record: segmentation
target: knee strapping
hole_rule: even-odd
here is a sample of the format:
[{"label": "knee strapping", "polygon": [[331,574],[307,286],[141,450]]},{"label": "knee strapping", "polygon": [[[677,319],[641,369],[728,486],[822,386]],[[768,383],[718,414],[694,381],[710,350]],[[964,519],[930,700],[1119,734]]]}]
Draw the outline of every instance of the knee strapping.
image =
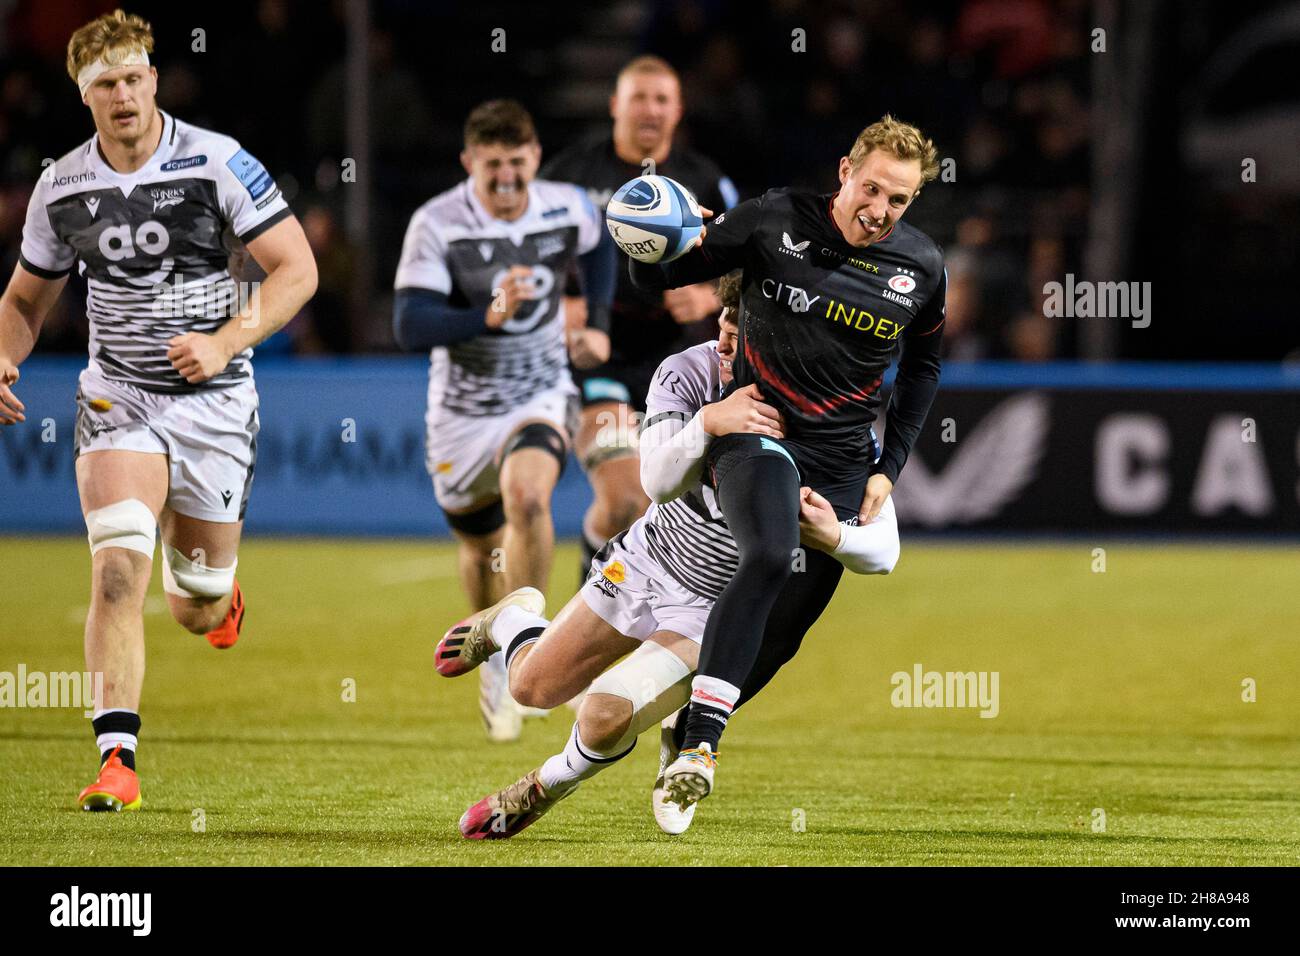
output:
[{"label": "knee strapping", "polygon": [[567,447],[565,437],[553,426],[543,422],[532,422],[519,429],[508,439],[503,449],[501,459],[503,463],[508,456],[524,448],[535,448],[550,454],[558,461],[561,475],[567,462]]},{"label": "knee strapping", "polygon": [[232,592],[237,560],[227,568],[209,568],[200,560],[193,560],[164,542],[163,585],[166,593],[181,597],[197,599],[218,599]]},{"label": "knee strapping", "polygon": [[602,674],[589,686],[588,694],[606,694],[628,700],[632,708],[630,724],[624,734],[608,752],[620,753],[626,750],[642,732],[654,726],[686,704],[690,694],[690,678],[693,672],[677,655],[659,645],[647,642],[628,658]]},{"label": "knee strapping", "polygon": [[86,513],[87,537],[92,556],[104,548],[117,547],[135,551],[152,559],[155,547],[157,525],[155,517],[146,504],[132,497]]},{"label": "knee strapping", "polygon": [[582,453],[582,467],[589,472],[605,462],[638,455],[638,431],[623,421],[612,422],[600,426],[590,445]]}]

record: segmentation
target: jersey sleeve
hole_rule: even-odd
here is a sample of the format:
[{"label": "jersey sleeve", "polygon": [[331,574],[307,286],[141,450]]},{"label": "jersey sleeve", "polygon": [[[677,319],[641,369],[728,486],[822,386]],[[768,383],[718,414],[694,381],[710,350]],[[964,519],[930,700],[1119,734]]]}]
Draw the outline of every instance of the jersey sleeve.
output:
[{"label": "jersey sleeve", "polygon": [[703,244],[675,261],[665,264],[645,264],[629,257],[629,271],[634,285],[649,290],[676,288],[717,278],[745,265],[748,243],[762,221],[764,196],[746,201],[717,217],[708,225]]},{"label": "jersey sleeve", "polygon": [[647,414],[642,427],[647,428],[656,423],[654,419],[676,418],[684,421],[691,417],[710,400],[708,393],[710,377],[702,360],[703,349],[692,348],[669,356],[660,364],[652,378],[646,399]]},{"label": "jersey sleeve", "polygon": [[647,398],[647,414],[641,426],[639,444],[641,484],[652,501],[662,504],[679,496],[698,482],[710,439],[704,430],[699,411],[707,403],[710,377],[702,361],[701,350],[694,349],[668,357],[660,366],[653,377]]},{"label": "jersey sleeve", "polygon": [[46,205],[48,191],[44,177],[37,184],[30,198],[23,230],[19,261],[28,272],[45,279],[57,279],[67,274],[75,263],[76,256],[74,250],[57,236],[52,227]]},{"label": "jersey sleeve", "polygon": [[941,363],[940,356],[945,310],[947,276],[944,270],[935,291],[905,331],[895,381],[886,412],[886,432],[881,456],[871,469],[872,474],[883,474],[895,483],[924,424],[939,385]]},{"label": "jersey sleeve", "polygon": [[425,289],[450,295],[452,288],[451,276],[446,261],[446,248],[444,240],[431,215],[422,208],[413,215],[406,231],[394,284],[394,289],[413,288]]},{"label": "jersey sleeve", "polygon": [[265,167],[245,149],[234,143],[234,152],[223,160],[217,171],[218,199],[222,213],[238,238],[246,244],[279,222],[292,214],[279,188]]},{"label": "jersey sleeve", "polygon": [[584,254],[595,248],[599,243],[605,230],[604,218],[597,210],[585,190],[574,184],[573,189],[575,193],[579,211],[578,248],[578,254]]}]

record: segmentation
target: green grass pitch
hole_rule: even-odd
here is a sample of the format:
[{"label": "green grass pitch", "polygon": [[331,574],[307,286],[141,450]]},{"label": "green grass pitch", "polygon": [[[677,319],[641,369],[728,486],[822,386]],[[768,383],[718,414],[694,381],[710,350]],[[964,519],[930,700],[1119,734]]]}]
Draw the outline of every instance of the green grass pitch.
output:
[{"label": "green grass pitch", "polygon": [[[240,575],[249,610],[238,647],[219,653],[169,620],[156,577],[147,608],[148,660],[140,757],[145,808],[138,814],[83,814],[73,803],[96,763],[88,722],[73,709],[0,709],[0,759],[8,791],[0,804],[0,864],[163,864],[663,864],[860,865],[893,864],[1300,864],[1300,554],[1289,549],[1159,546],[1106,542],[1106,571],[1093,573],[1093,544],[992,546],[906,544],[898,571],[888,578],[845,578],[832,605],[794,663],[731,723],[715,794],[701,805],[693,830],[677,839],[659,833],[649,812],[658,741],[648,734],[629,758],[586,785],[535,826],[510,842],[472,843],[459,838],[455,821],[468,804],[533,768],[562,744],[572,719],[567,708],[527,723],[521,742],[487,744],[476,711],[477,677],[443,680],[432,669],[432,644],[464,612],[451,549],[444,543],[249,539],[241,552]],[[79,671],[89,561],[83,540],[10,538],[0,611],[0,671]],[[892,707],[890,675],[919,663],[927,670],[999,672],[1000,713],[984,720],[973,710]],[[574,574],[575,550],[563,546],[556,562],[551,611],[562,605]],[[1247,677],[1256,682],[1256,701],[1242,700]],[[344,701],[346,681],[355,681],[355,702]]]}]

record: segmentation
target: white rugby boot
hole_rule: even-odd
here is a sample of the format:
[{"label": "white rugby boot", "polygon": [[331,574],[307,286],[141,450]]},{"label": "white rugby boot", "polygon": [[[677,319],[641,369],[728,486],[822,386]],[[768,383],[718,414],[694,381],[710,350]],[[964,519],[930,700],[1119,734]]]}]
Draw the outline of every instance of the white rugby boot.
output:
[{"label": "white rugby boot", "polygon": [[683,711],[681,709],[661,722],[660,761],[658,773],[652,792],[652,809],[656,823],[664,833],[678,835],[685,832],[691,825],[696,808],[694,802],[684,809],[668,799],[665,787],[665,772],[677,754],[674,737],[676,721],[683,718]]},{"label": "white rugby boot", "polygon": [[714,775],[719,755],[714,753],[708,743],[702,743],[700,747],[680,751],[676,758],[664,771],[665,799],[674,803],[684,812],[713,791]]}]

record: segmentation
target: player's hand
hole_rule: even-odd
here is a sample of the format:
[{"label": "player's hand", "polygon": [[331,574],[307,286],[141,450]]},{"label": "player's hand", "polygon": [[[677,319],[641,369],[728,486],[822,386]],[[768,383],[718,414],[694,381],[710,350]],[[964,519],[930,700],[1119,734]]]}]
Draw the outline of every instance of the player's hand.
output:
[{"label": "player's hand", "polygon": [[864,526],[875,519],[884,503],[892,491],[893,482],[882,474],[876,474],[869,477],[861,506],[859,510],[859,523]]},{"label": "player's hand", "polygon": [[833,508],[827,500],[809,487],[800,487],[800,510],[799,517],[800,541],[805,545],[822,551],[831,552],[838,547],[841,539],[841,525]]},{"label": "player's hand", "polygon": [[486,323],[488,328],[497,329],[513,317],[521,304],[535,298],[535,287],[530,267],[516,265],[509,269],[498,288],[492,290],[493,299],[486,312]]},{"label": "player's hand", "polygon": [[784,438],[784,422],[778,410],[762,401],[762,396],[757,384],[750,384],[735,391],[724,400],[704,406],[700,413],[705,432],[714,437],[740,432],[764,435],[776,438]]},{"label": "player's hand", "polygon": [[25,421],[24,411],[25,407],[11,389],[12,385],[16,384],[19,378],[19,371],[16,364],[6,358],[0,358],[0,425],[9,425]]},{"label": "player's hand", "polygon": [[567,337],[569,352],[572,363],[576,368],[583,369],[593,368],[608,361],[610,354],[610,340],[607,333],[598,329],[581,328],[569,331]]},{"label": "player's hand", "polygon": [[[707,233],[707,227],[702,227],[701,233],[694,244],[692,248],[697,249],[702,246]],[[713,218],[714,214],[712,210],[706,207],[700,206],[702,218],[707,219]]]},{"label": "player's hand", "polygon": [[664,291],[663,304],[678,324],[686,324],[696,322],[713,316],[722,308],[714,287],[708,283],[699,283]]},{"label": "player's hand", "polygon": [[192,384],[199,384],[212,378],[224,370],[234,355],[223,340],[212,334],[189,332],[169,339],[167,357],[179,374]]},{"label": "player's hand", "polygon": [[588,306],[585,296],[563,296],[563,304],[566,333],[586,329],[588,314]]}]

